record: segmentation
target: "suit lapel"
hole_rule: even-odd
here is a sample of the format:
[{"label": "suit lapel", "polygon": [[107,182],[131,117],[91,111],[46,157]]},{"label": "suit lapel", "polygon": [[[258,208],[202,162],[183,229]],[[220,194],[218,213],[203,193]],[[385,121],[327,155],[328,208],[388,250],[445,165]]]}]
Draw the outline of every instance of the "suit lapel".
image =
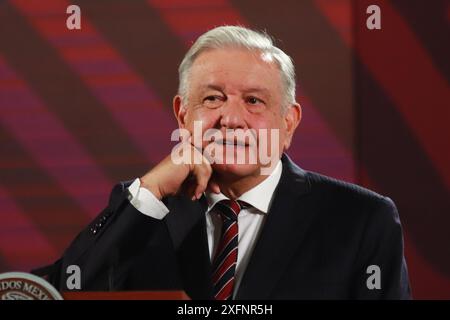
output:
[{"label": "suit lapel", "polygon": [[280,182],[275,192],[273,202],[244,275],[237,294],[236,299],[268,299],[295,251],[298,247],[304,236],[312,219],[314,211],[309,207],[309,199],[305,196],[309,191],[309,184],[304,171],[291,162],[287,156],[283,155],[283,170]]},{"label": "suit lapel", "polygon": [[[287,156],[283,155],[283,170],[279,185],[276,189],[272,205],[240,285],[236,299],[268,299],[295,251],[300,244],[306,232],[314,214],[310,201],[307,196],[309,189],[309,184],[304,171],[294,164]],[[194,202],[184,197],[172,197],[167,205],[171,212],[165,220],[176,251],[184,290],[193,299],[213,299],[213,289],[210,281],[212,272],[208,246],[205,216],[207,205],[204,198]]]},{"label": "suit lapel", "polygon": [[210,282],[211,276],[211,264],[209,254],[206,226],[205,214],[207,207],[205,199],[193,202],[184,197],[174,197],[169,202],[168,207],[171,212],[167,217],[166,223],[173,242],[177,257],[184,290],[193,299],[210,299],[212,296],[212,287]]}]

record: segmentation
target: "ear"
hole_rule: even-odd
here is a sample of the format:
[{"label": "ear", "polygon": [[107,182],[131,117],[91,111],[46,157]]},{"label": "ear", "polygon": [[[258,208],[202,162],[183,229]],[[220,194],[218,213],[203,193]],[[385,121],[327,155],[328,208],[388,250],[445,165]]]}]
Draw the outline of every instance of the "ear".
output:
[{"label": "ear", "polygon": [[299,103],[295,103],[295,104],[290,105],[286,111],[284,117],[286,128],[286,135],[284,144],[284,148],[286,151],[289,147],[291,143],[293,135],[302,118],[302,109],[300,104]]},{"label": "ear", "polygon": [[179,128],[185,128],[185,124],[186,108],[183,104],[183,100],[181,96],[180,95],[176,95],[173,99],[173,108],[174,114],[177,120]]}]

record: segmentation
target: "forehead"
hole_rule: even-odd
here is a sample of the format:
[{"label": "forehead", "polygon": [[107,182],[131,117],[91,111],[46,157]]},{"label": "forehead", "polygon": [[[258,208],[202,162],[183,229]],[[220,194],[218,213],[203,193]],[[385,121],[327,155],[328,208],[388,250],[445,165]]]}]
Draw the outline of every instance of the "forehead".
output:
[{"label": "forehead", "polygon": [[229,48],[225,49],[217,49],[207,50],[201,53],[195,60],[191,68],[189,79],[190,85],[192,89],[199,89],[213,85],[232,90],[247,90],[250,88],[262,88],[274,93],[279,92],[281,88],[281,74],[278,66],[272,56],[255,51],[251,51],[244,49]]}]

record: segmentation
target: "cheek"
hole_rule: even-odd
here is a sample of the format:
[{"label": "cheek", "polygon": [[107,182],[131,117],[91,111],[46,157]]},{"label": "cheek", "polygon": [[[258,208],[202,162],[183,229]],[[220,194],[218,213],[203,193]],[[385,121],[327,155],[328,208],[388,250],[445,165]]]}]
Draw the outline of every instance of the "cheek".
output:
[{"label": "cheek", "polygon": [[248,127],[256,130],[273,128],[275,124],[275,122],[272,117],[262,116],[257,114],[253,115],[251,113],[246,119],[246,120]]},{"label": "cheek", "polygon": [[194,121],[202,121],[202,130],[203,132],[208,129],[214,127],[217,122],[219,118],[219,113],[217,110],[213,110],[202,108],[194,108],[186,113],[186,128],[192,132],[194,125]]},{"label": "cheek", "polygon": [[279,135],[281,136],[284,129],[283,123],[277,118],[273,117],[254,117],[250,119],[249,119],[248,123],[249,127],[258,131],[262,129],[265,129],[270,136],[270,131],[271,129],[275,129],[279,131]]},{"label": "cheek", "polygon": [[[261,139],[264,139],[271,148],[277,148],[277,147],[282,149],[285,143],[287,138],[286,129],[283,121],[279,118],[273,117],[269,118],[264,118],[254,119],[249,125],[253,129],[254,129],[259,133],[257,138],[261,144],[262,143]],[[276,130],[278,131],[272,134],[271,130]],[[264,128],[266,130],[259,131]]]}]

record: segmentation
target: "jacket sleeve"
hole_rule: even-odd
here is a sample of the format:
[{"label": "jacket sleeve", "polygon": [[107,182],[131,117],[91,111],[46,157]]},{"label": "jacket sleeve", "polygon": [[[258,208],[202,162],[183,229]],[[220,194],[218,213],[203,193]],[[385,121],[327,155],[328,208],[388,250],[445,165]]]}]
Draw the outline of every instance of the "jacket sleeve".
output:
[{"label": "jacket sleeve", "polygon": [[142,214],[131,205],[128,199],[127,183],[120,183],[113,188],[108,205],[75,239],[57,262],[53,266],[48,280],[62,292],[72,288],[67,288],[68,280],[71,274],[66,272],[67,268],[72,265],[79,267],[81,279],[81,290],[95,290],[108,291],[120,289],[120,285],[117,281],[116,275],[120,273],[120,268],[126,268],[127,263],[132,262],[132,257],[137,255],[153,238],[158,239],[158,234],[167,234],[165,222]]},{"label": "jacket sleeve", "polygon": [[353,285],[353,298],[358,299],[411,299],[411,295],[407,267],[404,255],[404,250],[402,229],[396,206],[389,197],[378,200],[374,210],[368,214],[356,264],[356,274],[355,281]]}]

